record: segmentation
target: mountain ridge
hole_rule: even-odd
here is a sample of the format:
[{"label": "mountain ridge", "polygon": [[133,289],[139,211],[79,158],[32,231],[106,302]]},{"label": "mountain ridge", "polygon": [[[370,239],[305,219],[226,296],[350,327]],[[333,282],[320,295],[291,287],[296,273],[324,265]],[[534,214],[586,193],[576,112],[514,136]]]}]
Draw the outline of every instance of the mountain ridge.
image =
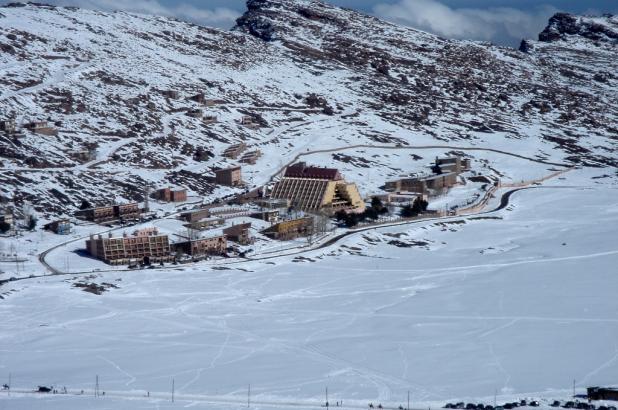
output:
[{"label": "mountain ridge", "polygon": [[[86,198],[96,202],[142,199],[144,185],[185,184],[194,194],[218,197],[233,192],[213,185],[207,178],[215,167],[237,164],[221,155],[227,145],[241,141],[265,153],[256,165],[246,165],[246,177],[250,187],[264,183],[263,170],[315,144],[328,146],[363,143],[412,145],[425,142],[467,142],[471,144],[506,144],[525,153],[547,158],[554,157],[576,165],[602,167],[618,165],[614,153],[617,137],[616,44],[579,35],[564,34],[549,41],[526,40],[528,53],[478,42],[450,40],[316,1],[252,0],[232,31],[218,30],[163,17],[93,11],[81,9],[30,5],[0,8],[4,16],[0,21],[0,68],[5,75],[0,82],[0,120],[15,117],[18,124],[50,118],[59,135],[45,137],[24,130],[24,137],[0,136],[0,171],[7,181],[0,189],[4,201],[16,197],[33,202],[40,212],[68,214]],[[74,152],[92,145],[99,153],[93,161],[75,158]],[[188,115],[194,109],[217,117],[217,123],[208,125]],[[381,165],[385,178],[403,170],[398,166],[389,166],[386,157]],[[610,31],[615,17],[591,18],[586,27],[607,21]],[[210,107],[189,98],[202,94],[208,99],[221,101]],[[242,116],[252,116],[260,125],[252,130],[241,123]],[[182,98],[168,98],[165,91],[178,90]],[[550,19],[549,26],[563,27]]]}]

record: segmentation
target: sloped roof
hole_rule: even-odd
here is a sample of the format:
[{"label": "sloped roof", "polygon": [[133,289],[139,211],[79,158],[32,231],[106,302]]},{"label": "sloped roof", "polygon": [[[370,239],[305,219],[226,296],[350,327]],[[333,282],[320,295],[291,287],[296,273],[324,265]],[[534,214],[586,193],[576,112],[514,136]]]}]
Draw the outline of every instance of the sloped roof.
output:
[{"label": "sloped roof", "polygon": [[341,175],[340,175],[338,170],[333,168],[323,168],[319,167],[307,166],[303,163],[299,163],[287,167],[285,172],[284,177],[291,178],[310,178],[314,179],[337,180],[342,179]]}]

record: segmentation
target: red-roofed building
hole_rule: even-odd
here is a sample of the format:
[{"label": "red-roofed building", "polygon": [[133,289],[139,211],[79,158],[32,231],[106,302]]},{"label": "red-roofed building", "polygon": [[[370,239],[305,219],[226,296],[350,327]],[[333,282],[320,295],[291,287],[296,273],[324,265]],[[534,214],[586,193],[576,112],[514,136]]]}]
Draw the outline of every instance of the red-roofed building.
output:
[{"label": "red-roofed building", "polygon": [[287,167],[284,176],[285,178],[302,178],[319,179],[335,181],[342,180],[343,178],[337,169],[331,168],[326,168],[310,166],[307,166],[305,162],[300,162]]}]

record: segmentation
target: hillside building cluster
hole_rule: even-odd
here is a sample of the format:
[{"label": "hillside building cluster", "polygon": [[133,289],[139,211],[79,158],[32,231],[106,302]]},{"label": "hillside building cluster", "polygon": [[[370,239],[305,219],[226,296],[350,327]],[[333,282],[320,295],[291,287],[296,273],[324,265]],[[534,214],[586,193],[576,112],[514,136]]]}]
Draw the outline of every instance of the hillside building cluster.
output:
[{"label": "hillside building cluster", "polygon": [[470,160],[457,157],[446,157],[444,158],[436,158],[434,165],[431,167],[432,173],[418,176],[403,177],[396,180],[387,181],[384,188],[388,192],[401,194],[412,193],[425,197],[430,196],[437,195],[454,186],[458,183],[458,177],[460,173],[470,170]]}]

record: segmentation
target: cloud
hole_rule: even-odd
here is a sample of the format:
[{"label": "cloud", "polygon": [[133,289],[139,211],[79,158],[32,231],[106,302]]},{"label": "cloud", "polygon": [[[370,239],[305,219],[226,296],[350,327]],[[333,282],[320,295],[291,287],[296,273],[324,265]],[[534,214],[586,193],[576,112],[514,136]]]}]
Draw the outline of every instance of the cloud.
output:
[{"label": "cloud", "polygon": [[218,7],[210,9],[206,8],[199,8],[187,3],[179,3],[172,6],[167,6],[162,4],[156,0],[133,0],[129,1],[123,0],[61,0],[56,2],[58,5],[68,5],[97,10],[110,11],[120,10],[139,13],[174,17],[206,26],[228,29],[232,27],[235,23],[236,18],[240,16],[241,12],[225,7]]},{"label": "cloud", "polygon": [[481,9],[467,8],[452,8],[434,0],[400,0],[396,4],[378,4],[372,9],[375,15],[388,20],[449,38],[491,41],[495,43],[509,45],[517,45],[522,38],[536,38],[538,33],[546,26],[549,17],[557,10],[550,6],[541,6],[529,12],[513,8],[506,7]]}]

